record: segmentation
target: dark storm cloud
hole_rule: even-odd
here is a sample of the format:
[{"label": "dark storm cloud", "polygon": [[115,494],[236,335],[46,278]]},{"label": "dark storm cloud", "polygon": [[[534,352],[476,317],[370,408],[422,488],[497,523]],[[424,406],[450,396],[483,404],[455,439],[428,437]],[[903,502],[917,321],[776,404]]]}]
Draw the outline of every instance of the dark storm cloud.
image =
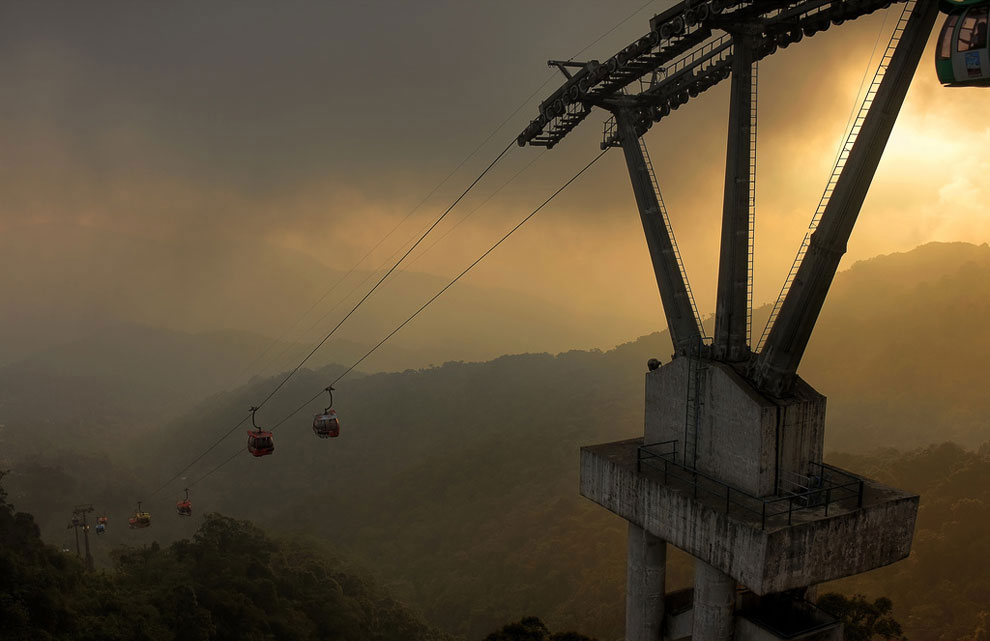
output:
[{"label": "dark storm cloud", "polygon": [[[507,2],[83,2],[24,2],[5,5],[0,43],[2,163],[6,206],[0,209],[0,222],[18,219],[64,219],[168,232],[184,228],[227,234],[226,223],[258,235],[409,209],[549,75],[543,62],[572,55],[644,4],[640,1],[534,3],[515,0]],[[667,174],[673,200],[717,192],[724,134],[725,92],[722,86],[651,133],[659,172]],[[517,201],[526,204],[566,178],[594,152],[603,116],[597,115],[552,154],[549,173],[523,176],[514,186]],[[604,211],[631,203],[620,162],[610,162],[598,189],[589,189],[574,215],[599,219]],[[815,114],[793,92],[793,84],[806,82],[808,62],[798,54],[779,65],[794,107],[780,115],[789,138]],[[603,59],[647,28],[649,15],[671,3],[658,0],[584,55]],[[465,182],[536,113],[532,105],[517,114],[458,180]],[[828,34],[827,55],[834,54],[844,38]],[[560,81],[556,77],[537,94],[536,102]],[[861,37],[852,25],[845,39]],[[772,137],[777,127],[762,129]]]},{"label": "dark storm cloud", "polygon": [[539,85],[547,72],[541,63],[551,55],[560,57],[641,2],[612,3],[606,8],[592,2],[546,3],[508,2],[235,2],[120,2],[8,3],[3,17],[2,58],[5,128],[19,150],[38,149],[38,138],[48,137],[59,150],[58,160],[97,180],[111,173],[145,172],[204,184],[217,181],[250,195],[289,191],[294,185],[328,177],[387,193],[394,185],[393,175],[443,172],[453,156],[462,156],[531,89]]},{"label": "dark storm cloud", "polygon": [[[6,2],[0,11],[0,241],[31,249],[18,261],[20,293],[80,289],[63,278],[66,256],[75,275],[102,293],[79,304],[130,309],[144,305],[145,280],[167,273],[154,295],[192,313],[183,328],[234,324],[230,317],[206,311],[227,278],[251,296],[243,265],[259,266],[274,290],[297,291],[307,280],[286,266],[305,264],[292,251],[334,268],[349,269],[530,94],[532,101],[361,268],[374,268],[444,208],[536,113],[535,105],[561,82],[546,69],[545,60],[572,56],[643,4],[640,0],[608,2],[511,2]],[[885,18],[878,14],[806,40],[761,63],[756,301],[774,297],[826,182],[831,159],[865,66]],[[621,154],[611,153],[470,276],[474,283],[520,289],[566,308],[607,309],[617,322],[635,318],[644,332],[654,329],[658,312],[656,290]],[[962,212],[955,200],[984,202],[980,163],[953,170],[960,148],[984,128],[985,94],[942,90],[923,61],[849,252],[859,258],[932,240],[952,240],[983,217],[976,211],[948,220],[942,211]],[[712,310],[726,132],[727,82],[655,126],[646,139],[702,310]],[[431,274],[457,273],[596,154],[604,115],[598,112],[413,267]],[[516,148],[440,230],[445,232],[540,151]],[[604,59],[647,30],[649,15],[671,4],[658,0],[580,57]],[[45,243],[51,259],[32,261],[31,243]],[[623,341],[638,331],[624,325],[609,335]],[[888,33],[900,6],[894,4],[886,23]],[[275,320],[254,330],[278,333]],[[322,282],[309,263],[302,273]],[[981,222],[976,240],[990,234]],[[617,298],[614,282],[627,286]]]}]

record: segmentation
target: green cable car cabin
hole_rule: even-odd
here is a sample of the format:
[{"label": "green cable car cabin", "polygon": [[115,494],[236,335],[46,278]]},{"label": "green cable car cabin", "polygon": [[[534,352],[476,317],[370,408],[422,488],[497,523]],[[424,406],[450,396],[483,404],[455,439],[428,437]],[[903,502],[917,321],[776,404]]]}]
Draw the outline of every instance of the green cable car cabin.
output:
[{"label": "green cable car cabin", "polygon": [[990,86],[990,49],[988,49],[988,12],[990,12],[990,0],[942,0],[940,7],[948,15],[940,33],[936,49],[936,70],[940,82],[947,86]]}]

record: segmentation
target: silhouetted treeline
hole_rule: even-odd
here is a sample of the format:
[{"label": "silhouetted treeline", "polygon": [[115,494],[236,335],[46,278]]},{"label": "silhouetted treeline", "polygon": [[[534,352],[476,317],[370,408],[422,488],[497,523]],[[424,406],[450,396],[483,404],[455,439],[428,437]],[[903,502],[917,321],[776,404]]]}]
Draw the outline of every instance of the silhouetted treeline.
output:
[{"label": "silhouetted treeline", "polygon": [[86,575],[77,559],[42,542],[31,515],[14,511],[0,487],[0,637],[19,641],[59,639],[78,641],[233,641],[277,639],[283,641],[338,639],[377,641],[440,640],[447,639],[364,576],[341,568],[339,564],[300,544],[272,539],[250,523],[210,513],[192,540],[179,540],[164,548],[155,543],[141,548],[115,549],[113,570]]},{"label": "silhouetted treeline", "polygon": [[586,636],[573,632],[565,632],[551,633],[545,624],[537,617],[525,617],[519,621],[506,625],[485,637],[484,641],[597,641]]}]

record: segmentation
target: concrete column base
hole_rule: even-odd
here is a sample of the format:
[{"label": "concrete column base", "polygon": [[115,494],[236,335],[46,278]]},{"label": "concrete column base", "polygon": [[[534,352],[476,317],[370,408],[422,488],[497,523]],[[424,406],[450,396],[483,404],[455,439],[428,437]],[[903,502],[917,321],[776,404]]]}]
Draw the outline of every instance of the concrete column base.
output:
[{"label": "concrete column base", "polygon": [[626,609],[626,641],[661,641],[664,610],[666,555],[666,542],[630,522],[628,528],[627,584]]},{"label": "concrete column base", "polygon": [[695,569],[695,581],[693,611],[693,638],[706,641],[732,641],[735,629],[734,615],[737,581],[701,560],[696,560]]}]

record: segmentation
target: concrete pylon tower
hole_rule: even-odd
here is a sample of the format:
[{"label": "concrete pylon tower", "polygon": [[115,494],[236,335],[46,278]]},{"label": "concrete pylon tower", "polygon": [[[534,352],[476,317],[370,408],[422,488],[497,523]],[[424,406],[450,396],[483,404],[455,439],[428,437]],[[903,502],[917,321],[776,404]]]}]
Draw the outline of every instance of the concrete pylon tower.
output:
[{"label": "concrete pylon tower", "polygon": [[[868,0],[783,2],[683,1],[651,19],[650,32],[605,62],[550,61],[566,75],[566,83],[540,105],[540,115],[519,135],[519,144],[553,147],[597,107],[610,111],[602,146],[621,147],[642,222],[674,351],[671,361],[646,373],[645,424],[642,437],[581,448],[581,494],[628,521],[626,641],[842,639],[842,624],[811,603],[815,585],[887,565],[909,555],[919,498],[823,463],[826,400],[796,372],[939,10],[936,0],[911,0],[893,3]],[[901,16],[842,151],[808,236],[769,323],[765,343],[751,345],[752,246],[755,176],[757,62],[780,48],[892,4]],[[714,340],[706,339],[643,136],[654,123],[716,83],[732,78]],[[667,545],[674,545],[695,558],[695,588],[667,594],[665,585]],[[629,90],[638,80],[640,93]]]}]

